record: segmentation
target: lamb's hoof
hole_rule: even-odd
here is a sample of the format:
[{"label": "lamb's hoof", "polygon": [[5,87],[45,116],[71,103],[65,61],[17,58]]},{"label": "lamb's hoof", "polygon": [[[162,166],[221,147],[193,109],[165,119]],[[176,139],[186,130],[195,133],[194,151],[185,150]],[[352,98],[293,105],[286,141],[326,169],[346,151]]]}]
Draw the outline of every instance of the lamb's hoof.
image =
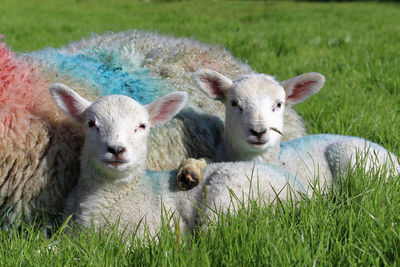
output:
[{"label": "lamb's hoof", "polygon": [[185,191],[189,190],[193,188],[199,184],[199,179],[194,172],[189,171],[191,170],[184,169],[186,170],[182,170],[178,176],[178,186],[181,190]]},{"label": "lamb's hoof", "polygon": [[202,170],[206,164],[205,160],[203,159],[198,160],[191,158],[182,162],[179,168],[177,177],[178,187],[182,190],[186,191],[191,189],[196,186],[201,182],[202,178]]}]

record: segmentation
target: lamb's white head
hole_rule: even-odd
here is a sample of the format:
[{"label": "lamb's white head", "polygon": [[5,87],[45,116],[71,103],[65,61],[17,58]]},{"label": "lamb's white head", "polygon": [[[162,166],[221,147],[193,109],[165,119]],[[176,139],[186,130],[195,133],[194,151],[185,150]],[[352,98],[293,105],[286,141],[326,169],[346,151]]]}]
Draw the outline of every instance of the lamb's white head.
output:
[{"label": "lamb's white head", "polygon": [[133,169],[144,167],[147,149],[147,138],[151,127],[158,124],[164,123],[178,113],[183,107],[187,99],[187,94],[184,92],[177,92],[171,93],[149,104],[144,106],[129,97],[121,95],[111,95],[103,97],[93,103],[88,101],[66,86],[62,84],[52,84],[50,88],[53,98],[58,107],[73,119],[83,124],[86,130],[86,135],[84,147],[82,152],[83,157],[98,169],[97,171],[108,173],[129,172]]},{"label": "lamb's white head", "polygon": [[325,82],[325,77],[318,73],[307,73],[281,83],[278,82],[271,76],[263,74],[248,74],[239,76],[236,80],[232,80],[217,72],[210,70],[198,70],[193,76],[195,83],[201,90],[214,99],[222,101],[226,108],[226,119],[225,123],[226,141],[228,146],[234,146],[236,150],[243,154],[249,153],[253,155],[262,154],[270,147],[278,145],[281,139],[281,134],[278,132],[283,132],[284,124],[284,113],[285,105],[292,105],[303,101],[320,90]]}]

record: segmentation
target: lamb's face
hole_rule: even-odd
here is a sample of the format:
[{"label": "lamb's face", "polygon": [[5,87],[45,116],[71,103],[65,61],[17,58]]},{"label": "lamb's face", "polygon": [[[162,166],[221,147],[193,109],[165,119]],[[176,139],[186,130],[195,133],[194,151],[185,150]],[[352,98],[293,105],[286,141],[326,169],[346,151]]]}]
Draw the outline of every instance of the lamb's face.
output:
[{"label": "lamb's face", "polygon": [[90,106],[85,112],[83,121],[87,131],[85,142],[85,152],[91,162],[96,165],[105,168],[114,169],[119,171],[127,169],[130,166],[135,166],[143,160],[143,155],[146,155],[146,149],[147,139],[149,132],[149,115],[147,109],[129,97],[118,95],[114,95],[101,98]]},{"label": "lamb's face", "polygon": [[325,77],[318,73],[309,73],[303,74],[283,82],[279,83],[271,76],[263,74],[249,74],[240,76],[234,81],[217,72],[212,70],[205,69],[197,71],[193,76],[193,79],[198,88],[214,99],[222,101],[225,105],[226,109],[226,120],[225,124],[226,138],[226,145],[240,154],[244,155],[248,152],[246,160],[264,153],[269,147],[277,145],[280,141],[284,126],[284,105],[292,105],[303,101],[320,90],[325,82]]},{"label": "lamb's face", "polygon": [[112,95],[104,97],[93,103],[80,96],[66,85],[60,84],[51,84],[50,91],[53,98],[58,107],[73,119],[85,126],[87,133],[84,146],[82,153],[82,160],[84,168],[100,177],[110,176],[112,179],[119,178],[125,178],[139,172],[144,171],[146,159],[147,139],[150,127],[167,121],[179,112],[185,105],[187,98],[187,93],[183,92],[174,92],[162,97],[155,101],[149,104],[144,106],[129,97],[120,95]]},{"label": "lamb's face", "polygon": [[226,130],[231,140],[240,151],[247,152],[262,152],[272,146],[278,145],[282,137],[278,131],[283,132],[284,120],[285,90],[280,85],[269,76],[258,74],[254,74],[241,77],[235,81],[227,92],[224,102],[226,109]]}]

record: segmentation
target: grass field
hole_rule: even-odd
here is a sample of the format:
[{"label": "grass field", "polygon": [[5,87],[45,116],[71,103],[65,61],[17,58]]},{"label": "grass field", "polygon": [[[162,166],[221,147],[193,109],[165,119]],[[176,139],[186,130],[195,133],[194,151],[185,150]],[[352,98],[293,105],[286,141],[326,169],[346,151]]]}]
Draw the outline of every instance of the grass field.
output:
[{"label": "grass field", "polygon": [[[379,143],[400,156],[400,48],[400,4],[361,3],[235,2],[140,3],[127,0],[111,1],[95,0],[31,0],[2,0],[0,6],[0,33],[4,35],[9,46],[16,51],[30,51],[50,46],[57,47],[88,36],[93,32],[120,31],[131,29],[149,30],[176,36],[192,37],[203,42],[221,44],[257,71],[274,74],[280,81],[308,71],[316,71],[326,75],[327,81],[322,91],[296,108],[306,121],[310,133],[334,133],[360,136]],[[213,266],[226,265],[339,265],[399,265],[400,259],[400,186],[398,177],[385,182],[375,176],[370,177],[358,171],[342,181],[327,195],[316,195],[298,205],[291,203],[263,209],[254,206],[249,210],[245,210],[236,218],[225,218],[225,223],[203,232],[196,238],[178,237],[170,231],[163,231],[158,242],[151,242],[147,245],[134,245],[130,248],[122,243],[118,236],[111,234],[96,234],[91,231],[85,231],[74,237],[56,234],[51,240],[46,240],[40,232],[27,225],[24,234],[0,232],[0,265],[10,266],[29,265],[155,265]],[[58,241],[57,250],[47,248]]]}]

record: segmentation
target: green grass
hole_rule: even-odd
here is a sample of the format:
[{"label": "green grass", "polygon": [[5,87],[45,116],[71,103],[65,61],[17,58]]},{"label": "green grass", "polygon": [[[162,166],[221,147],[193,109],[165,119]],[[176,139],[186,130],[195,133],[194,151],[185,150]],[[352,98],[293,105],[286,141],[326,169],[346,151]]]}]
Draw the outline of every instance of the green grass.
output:
[{"label": "green grass", "polygon": [[[335,133],[360,136],[379,143],[399,155],[400,111],[400,4],[364,3],[233,2],[141,3],[127,0],[115,1],[34,0],[30,1],[2,0],[0,6],[0,31],[6,38],[8,45],[17,51],[28,51],[50,46],[57,47],[88,36],[93,32],[118,31],[133,29],[151,30],[175,36],[187,36],[208,43],[221,44],[257,71],[276,75],[280,81],[305,72],[316,71],[326,75],[327,81],[321,92],[296,107],[307,123],[310,133]],[[202,233],[195,240],[185,236],[180,243],[172,232],[164,231],[159,241],[131,249],[111,234],[98,235],[90,231],[82,232],[75,237],[57,235],[51,240],[44,239],[40,232],[28,226],[23,235],[0,232],[0,264],[9,266],[26,265],[209,265],[314,265],[388,265],[399,264],[400,210],[399,181],[396,177],[386,183],[374,176],[369,179],[360,171],[340,182],[327,196],[317,194],[310,200],[304,201],[299,205],[288,204],[264,209],[254,207],[236,218],[226,218],[227,223]],[[58,250],[39,254],[37,250],[43,251],[58,238]]]},{"label": "green grass", "polygon": [[285,266],[289,265],[310,266],[314,264],[331,266],[400,264],[400,206],[398,192],[400,188],[399,178],[392,178],[387,183],[373,174],[367,174],[357,169],[354,174],[344,178],[327,194],[316,193],[310,200],[302,200],[300,205],[295,201],[262,208],[253,201],[248,209],[239,209],[238,216],[222,216],[219,222],[201,231],[195,236],[176,236],[171,229],[164,228],[158,237],[158,242],[147,238],[143,241],[146,245],[133,238],[127,240],[130,244],[124,243],[121,236],[112,231],[96,233],[91,229],[78,232],[76,236],[65,235],[62,231],[56,232],[50,240],[45,239],[42,233],[31,226],[26,226],[20,231],[12,233],[0,232],[0,265],[5,266],[24,266],[29,265],[46,266],[116,265],[155,266],[178,265],[186,266],[257,265],[270,265]]}]

